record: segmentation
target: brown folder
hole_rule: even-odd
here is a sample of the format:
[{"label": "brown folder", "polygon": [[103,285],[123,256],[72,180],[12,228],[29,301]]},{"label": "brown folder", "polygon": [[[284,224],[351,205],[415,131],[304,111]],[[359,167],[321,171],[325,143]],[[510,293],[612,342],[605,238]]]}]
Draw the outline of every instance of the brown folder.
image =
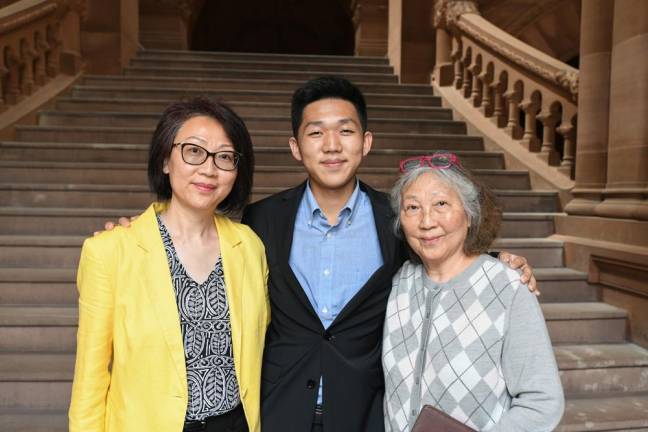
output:
[{"label": "brown folder", "polygon": [[426,404],[422,409],[411,431],[412,432],[475,432],[475,430],[467,426],[444,412]]}]

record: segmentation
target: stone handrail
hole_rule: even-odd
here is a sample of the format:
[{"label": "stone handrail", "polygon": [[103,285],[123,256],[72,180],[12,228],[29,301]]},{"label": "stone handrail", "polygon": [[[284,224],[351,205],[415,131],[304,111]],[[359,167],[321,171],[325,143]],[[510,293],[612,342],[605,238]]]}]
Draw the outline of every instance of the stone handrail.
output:
[{"label": "stone handrail", "polygon": [[16,104],[55,77],[60,73],[62,47],[61,26],[66,14],[70,7],[68,0],[20,0],[0,9],[0,111],[6,110],[10,106]]},{"label": "stone handrail", "polygon": [[530,46],[508,34],[480,16],[473,2],[441,0],[436,8],[435,23],[437,30],[437,84],[441,86],[451,86],[465,98],[486,117],[531,151],[569,177],[573,177],[575,160],[578,81],[578,70]]}]

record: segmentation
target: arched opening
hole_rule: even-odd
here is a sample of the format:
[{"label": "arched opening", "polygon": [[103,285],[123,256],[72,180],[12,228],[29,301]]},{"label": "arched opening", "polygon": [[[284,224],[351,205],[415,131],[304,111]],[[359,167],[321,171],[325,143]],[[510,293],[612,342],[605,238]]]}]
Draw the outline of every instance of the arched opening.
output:
[{"label": "arched opening", "polygon": [[280,0],[276,1],[258,0],[241,0],[234,2],[223,0],[210,0],[205,3],[197,17],[191,37],[190,46],[192,50],[215,51],[342,55],[354,55],[354,28],[350,8],[345,0],[327,1],[324,8],[321,0]]}]

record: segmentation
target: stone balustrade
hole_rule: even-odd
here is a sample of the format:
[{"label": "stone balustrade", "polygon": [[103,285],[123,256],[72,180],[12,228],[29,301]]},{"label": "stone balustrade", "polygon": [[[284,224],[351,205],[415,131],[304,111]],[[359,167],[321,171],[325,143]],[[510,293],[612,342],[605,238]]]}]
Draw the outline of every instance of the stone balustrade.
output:
[{"label": "stone balustrade", "polygon": [[438,85],[452,87],[483,115],[529,150],[551,165],[559,167],[559,171],[573,179],[576,149],[578,70],[537,50],[498,28],[480,16],[473,2],[439,1],[434,21],[437,28],[437,67],[436,78]]},{"label": "stone balustrade", "polygon": [[19,0],[0,9],[0,111],[6,110],[9,106],[17,104],[60,73],[62,46],[61,26],[69,6],[69,0]]}]

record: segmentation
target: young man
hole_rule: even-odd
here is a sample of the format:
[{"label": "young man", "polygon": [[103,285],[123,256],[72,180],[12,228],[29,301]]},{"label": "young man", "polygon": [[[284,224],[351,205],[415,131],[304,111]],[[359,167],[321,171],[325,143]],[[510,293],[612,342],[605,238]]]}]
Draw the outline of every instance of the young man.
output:
[{"label": "young man", "polygon": [[270,271],[268,285],[271,307],[271,322],[267,332],[262,375],[262,425],[265,432],[317,431],[336,432],[382,431],[384,427],[382,406],[384,385],[380,359],[384,314],[393,276],[405,259],[404,246],[394,237],[388,196],[357,180],[356,174],[363,158],[370,152],[373,135],[368,131],[365,99],[359,89],[346,80],[338,77],[321,77],[308,82],[294,92],[291,111],[293,134],[289,141],[292,155],[303,164],[308,174],[308,181],[248,206],[242,220],[256,232],[264,243]]}]

